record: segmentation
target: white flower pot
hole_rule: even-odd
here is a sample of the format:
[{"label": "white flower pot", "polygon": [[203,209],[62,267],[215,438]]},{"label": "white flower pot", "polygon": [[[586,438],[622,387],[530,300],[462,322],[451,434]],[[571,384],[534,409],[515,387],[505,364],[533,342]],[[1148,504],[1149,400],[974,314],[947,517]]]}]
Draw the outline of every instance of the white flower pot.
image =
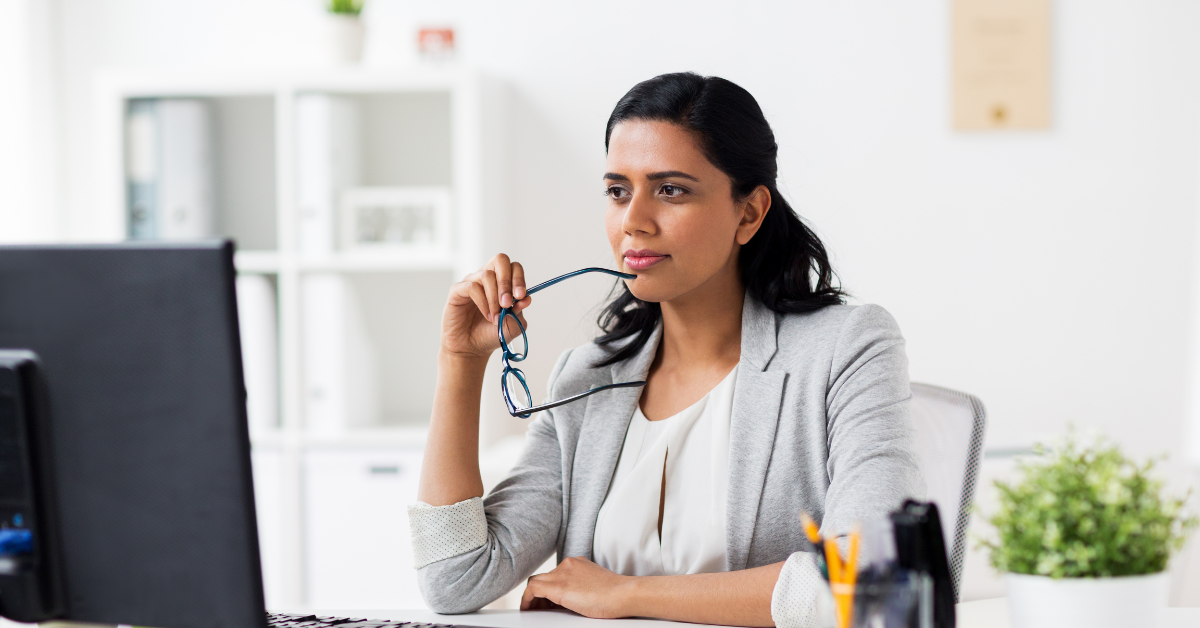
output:
[{"label": "white flower pot", "polygon": [[1162,610],[1168,605],[1169,589],[1168,576],[1165,572],[1151,575],[1107,578],[1066,578],[1057,580],[1047,577],[1006,573],[1006,581],[1012,626],[1018,628],[1155,628],[1159,626]]},{"label": "white flower pot", "polygon": [[323,33],[326,52],[329,62],[335,65],[357,64],[362,60],[365,35],[365,27],[359,16],[334,14],[325,14],[323,22]]}]

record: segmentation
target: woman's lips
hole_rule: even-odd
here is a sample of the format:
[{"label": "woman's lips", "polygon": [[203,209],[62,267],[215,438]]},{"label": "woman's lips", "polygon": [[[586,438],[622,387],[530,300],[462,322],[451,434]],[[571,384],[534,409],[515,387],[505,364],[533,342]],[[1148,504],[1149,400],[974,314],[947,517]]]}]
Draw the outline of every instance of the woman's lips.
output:
[{"label": "woman's lips", "polygon": [[653,251],[647,250],[629,250],[624,253],[624,258],[626,265],[635,270],[643,270],[652,267],[670,256]]}]

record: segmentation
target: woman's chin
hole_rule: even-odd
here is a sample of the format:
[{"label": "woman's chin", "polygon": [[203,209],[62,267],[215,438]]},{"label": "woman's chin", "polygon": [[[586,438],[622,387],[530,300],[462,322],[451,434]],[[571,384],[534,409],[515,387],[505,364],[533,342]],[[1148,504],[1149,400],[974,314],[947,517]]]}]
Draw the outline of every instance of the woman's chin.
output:
[{"label": "woman's chin", "polygon": [[638,299],[644,302],[659,303],[668,301],[675,296],[675,292],[659,289],[651,285],[646,285],[646,281],[640,278],[635,280],[629,288],[631,293]]}]

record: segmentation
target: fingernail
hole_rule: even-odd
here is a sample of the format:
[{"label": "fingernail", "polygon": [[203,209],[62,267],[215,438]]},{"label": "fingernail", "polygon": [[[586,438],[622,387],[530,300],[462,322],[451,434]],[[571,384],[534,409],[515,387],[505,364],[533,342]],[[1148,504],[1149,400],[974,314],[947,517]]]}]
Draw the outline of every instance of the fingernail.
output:
[{"label": "fingernail", "polygon": [[514,293],[515,297],[519,300],[525,297],[525,287],[519,286],[514,289]]},{"label": "fingernail", "polygon": [[500,301],[502,306],[506,308],[512,307],[513,303],[513,296],[507,292],[502,295]]}]

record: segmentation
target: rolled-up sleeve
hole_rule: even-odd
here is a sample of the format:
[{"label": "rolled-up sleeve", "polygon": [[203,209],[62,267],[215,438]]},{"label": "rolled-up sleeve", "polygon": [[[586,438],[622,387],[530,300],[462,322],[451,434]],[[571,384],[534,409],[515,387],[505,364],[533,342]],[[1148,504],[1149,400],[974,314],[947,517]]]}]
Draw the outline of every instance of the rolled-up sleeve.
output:
[{"label": "rolled-up sleeve", "polygon": [[408,514],[413,545],[414,567],[418,569],[434,562],[469,552],[487,543],[487,523],[482,499],[477,497],[451,505],[437,507],[421,502],[409,507]]},{"label": "rolled-up sleeve", "polygon": [[834,624],[832,597],[829,587],[820,573],[814,554],[806,552],[795,552],[786,561],[774,588],[771,603],[771,616],[778,628],[820,628]]},{"label": "rolled-up sleeve", "polygon": [[[509,474],[483,499],[475,498],[449,506],[435,507],[418,504],[409,509],[419,587],[426,602],[435,612],[452,614],[473,612],[504,595],[527,578],[554,553],[563,518],[562,487],[562,455],[552,410],[539,414],[530,424],[523,453]],[[569,356],[567,351],[559,360],[550,379],[551,391]]]}]

